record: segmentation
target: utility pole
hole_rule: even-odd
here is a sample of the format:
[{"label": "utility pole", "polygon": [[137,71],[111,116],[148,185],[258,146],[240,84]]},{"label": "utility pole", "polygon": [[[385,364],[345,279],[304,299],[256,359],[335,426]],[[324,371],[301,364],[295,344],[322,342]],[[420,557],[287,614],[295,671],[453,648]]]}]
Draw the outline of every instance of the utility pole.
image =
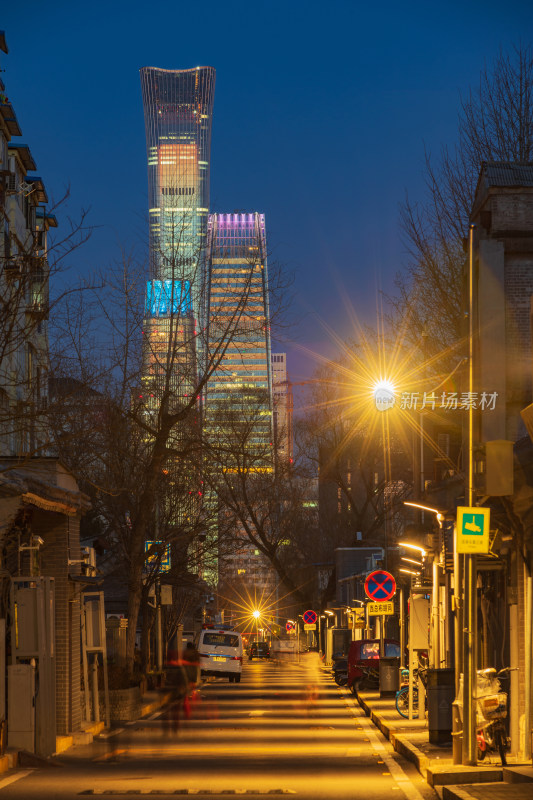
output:
[{"label": "utility pole", "polygon": [[[464,563],[464,606],[463,669],[463,765],[477,765],[476,721],[477,667],[477,555],[470,553],[463,555]],[[474,241],[475,225],[471,224],[469,232],[469,276],[468,283],[469,305],[469,333],[468,337],[469,359],[468,386],[469,396],[473,397],[474,385]],[[469,402],[468,415],[468,444],[467,501],[468,507],[472,507],[474,500],[474,413],[473,404]]]}]

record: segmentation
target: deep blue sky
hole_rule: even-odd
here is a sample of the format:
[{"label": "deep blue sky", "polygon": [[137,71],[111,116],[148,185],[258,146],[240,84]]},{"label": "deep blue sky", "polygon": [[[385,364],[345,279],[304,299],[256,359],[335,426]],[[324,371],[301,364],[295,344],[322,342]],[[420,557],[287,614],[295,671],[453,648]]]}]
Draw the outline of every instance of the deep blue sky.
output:
[{"label": "deep blue sky", "polygon": [[[265,213],[272,256],[296,271],[294,313],[303,320],[291,337],[315,352],[332,353],[335,348],[315,315],[343,337],[352,331],[344,303],[347,297],[361,319],[375,318],[377,287],[391,287],[393,275],[405,261],[398,228],[398,205],[407,190],[413,198],[421,197],[424,144],[431,150],[454,141],[459,94],[477,81],[480,69],[499,49],[533,37],[533,4],[528,0],[462,0],[370,3],[357,0],[257,2],[147,2],[114,0],[79,3],[73,0],[11,2],[0,16],[11,53],[1,61],[6,89],[50,195],[57,198],[71,185],[70,214],[90,206],[90,223],[100,226],[87,246],[72,257],[77,271],[104,266],[117,258],[120,245],[142,256],[146,234],[147,189],[144,130],[138,69],[146,65],[177,69],[210,64],[217,69],[211,162],[211,205],[212,211],[257,210]],[[289,342],[290,370],[294,380],[311,373],[314,363]]]}]

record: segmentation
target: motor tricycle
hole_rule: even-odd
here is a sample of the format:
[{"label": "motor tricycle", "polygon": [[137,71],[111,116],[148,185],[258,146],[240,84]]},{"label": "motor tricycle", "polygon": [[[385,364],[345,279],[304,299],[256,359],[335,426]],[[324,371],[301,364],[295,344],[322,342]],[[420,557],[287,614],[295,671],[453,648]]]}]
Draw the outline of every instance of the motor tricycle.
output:
[{"label": "motor tricycle", "polygon": [[[348,685],[354,694],[360,689],[378,688],[379,681],[380,639],[362,639],[351,642],[348,657]],[[384,639],[384,657],[400,657],[400,643],[393,639]]]}]

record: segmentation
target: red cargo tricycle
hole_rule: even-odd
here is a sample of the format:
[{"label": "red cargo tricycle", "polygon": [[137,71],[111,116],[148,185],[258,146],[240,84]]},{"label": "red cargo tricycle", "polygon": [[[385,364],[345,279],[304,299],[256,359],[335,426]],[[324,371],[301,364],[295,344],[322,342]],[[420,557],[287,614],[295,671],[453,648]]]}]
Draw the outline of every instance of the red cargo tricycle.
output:
[{"label": "red cargo tricycle", "polygon": [[[380,639],[362,639],[351,642],[348,657],[348,685],[354,694],[360,689],[368,689],[379,688]],[[400,644],[397,640],[384,639],[384,657],[400,657]]]}]

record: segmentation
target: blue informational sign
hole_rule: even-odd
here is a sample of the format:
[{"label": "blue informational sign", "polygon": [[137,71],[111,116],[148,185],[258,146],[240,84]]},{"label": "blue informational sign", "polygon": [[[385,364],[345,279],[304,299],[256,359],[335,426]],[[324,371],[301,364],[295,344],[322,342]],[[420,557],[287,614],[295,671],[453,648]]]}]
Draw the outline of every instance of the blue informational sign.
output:
[{"label": "blue informational sign", "polygon": [[147,282],[146,303],[145,311],[147,316],[155,317],[186,314],[190,312],[192,308],[191,301],[191,290],[190,281],[170,280],[152,280]]},{"label": "blue informational sign", "polygon": [[[146,557],[146,565],[153,566],[158,559],[161,546],[163,545],[163,541],[147,540],[145,543],[145,553],[149,551],[152,546],[155,545],[157,550]],[[170,553],[170,545],[167,543],[159,564],[159,572],[164,572],[169,571],[171,566]]]}]

